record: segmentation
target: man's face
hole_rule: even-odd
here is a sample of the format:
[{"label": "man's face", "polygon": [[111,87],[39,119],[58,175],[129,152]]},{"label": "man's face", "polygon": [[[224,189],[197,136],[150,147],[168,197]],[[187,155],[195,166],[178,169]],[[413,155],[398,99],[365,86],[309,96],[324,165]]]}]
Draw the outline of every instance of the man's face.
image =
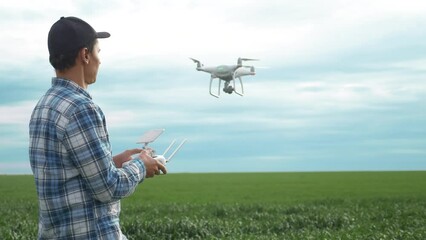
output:
[{"label": "man's face", "polygon": [[100,63],[99,54],[100,50],[99,45],[99,43],[97,39],[93,49],[94,50],[90,53],[89,54],[89,58],[88,65],[86,65],[85,72],[84,71],[85,76],[85,80],[88,85],[93,83],[96,82],[97,73],[99,68]]}]

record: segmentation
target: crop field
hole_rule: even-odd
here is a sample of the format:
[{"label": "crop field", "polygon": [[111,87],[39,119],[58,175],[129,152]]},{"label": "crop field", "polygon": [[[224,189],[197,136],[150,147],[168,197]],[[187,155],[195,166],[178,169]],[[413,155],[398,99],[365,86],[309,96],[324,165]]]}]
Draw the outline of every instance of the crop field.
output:
[{"label": "crop field", "polygon": [[[149,179],[140,185],[134,194],[122,201],[121,225],[124,233],[131,239],[362,239],[426,239],[426,171],[413,171],[411,172],[329,172],[307,173],[250,173],[170,174]],[[35,239],[37,232],[37,199],[32,176],[8,176],[2,175],[0,179],[0,239]]]}]

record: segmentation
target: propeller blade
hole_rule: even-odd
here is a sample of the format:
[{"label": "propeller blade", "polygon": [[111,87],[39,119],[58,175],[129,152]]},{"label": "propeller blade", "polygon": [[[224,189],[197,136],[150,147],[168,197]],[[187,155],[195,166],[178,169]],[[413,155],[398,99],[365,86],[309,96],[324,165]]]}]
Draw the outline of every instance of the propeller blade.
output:
[{"label": "propeller blade", "polygon": [[197,64],[197,69],[202,67],[203,65],[203,63],[202,65],[200,61],[193,58],[190,58],[193,62]]},{"label": "propeller blade", "polygon": [[244,58],[240,58],[242,57],[238,58],[237,65],[240,66],[242,65],[242,61],[257,61],[260,59],[256,59]]},{"label": "propeller blade", "polygon": [[243,61],[259,61],[259,59],[255,59],[245,58],[240,58],[242,62]]},{"label": "propeller blade", "polygon": [[192,58],[188,58],[191,59],[193,61],[195,62],[193,63],[200,63],[200,61]]}]

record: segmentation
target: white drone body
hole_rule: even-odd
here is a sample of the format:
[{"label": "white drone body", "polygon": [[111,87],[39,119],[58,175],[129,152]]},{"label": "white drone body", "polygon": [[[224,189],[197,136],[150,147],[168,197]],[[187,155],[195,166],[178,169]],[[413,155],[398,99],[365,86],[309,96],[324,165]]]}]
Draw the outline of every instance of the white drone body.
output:
[{"label": "white drone body", "polygon": [[[158,161],[164,165],[166,165],[166,163],[170,162],[173,157],[188,139],[184,139],[168,157],[166,157],[166,155],[176,142],[176,139],[174,139],[164,152],[162,155],[157,155],[155,154],[155,150],[153,150],[152,155],[153,158]],[[141,138],[137,143],[145,145],[142,148],[146,148],[148,144],[156,140],[165,130],[166,129],[155,129],[147,131],[143,134]]]},{"label": "white drone body", "polygon": [[[195,59],[191,58],[189,59],[193,60],[197,65],[196,70],[206,72],[211,74],[210,83],[210,94],[218,99],[220,95],[221,81],[225,81],[225,85],[223,89],[224,92],[230,94],[234,92],[242,97],[244,94],[243,83],[241,79],[242,76],[255,75],[255,70],[254,66],[243,66],[242,63],[244,61],[254,61],[259,59],[238,58],[236,65],[222,65],[214,67],[206,67],[199,61]],[[218,89],[217,95],[212,92],[212,83],[215,78],[219,78]],[[241,86],[241,91],[237,91],[235,84],[235,79],[238,78]],[[230,85],[232,81],[232,86]]]}]

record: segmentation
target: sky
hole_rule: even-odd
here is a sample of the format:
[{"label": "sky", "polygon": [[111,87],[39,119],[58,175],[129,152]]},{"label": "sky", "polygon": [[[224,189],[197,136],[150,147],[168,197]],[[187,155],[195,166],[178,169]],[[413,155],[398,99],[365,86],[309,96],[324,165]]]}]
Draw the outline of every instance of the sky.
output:
[{"label": "sky", "polygon": [[[165,128],[165,132],[150,146],[162,153],[173,139],[189,139],[167,166],[169,173],[218,172],[364,171],[426,170],[426,2],[419,0],[360,0],[356,1],[322,0],[289,1],[285,0],[245,1],[170,0],[154,1],[118,0],[78,1],[27,0],[1,1],[0,16],[0,149],[0,174],[31,174],[28,155],[28,124],[32,110],[38,100],[50,86],[54,71],[48,62],[47,35],[52,24],[62,16],[74,16],[84,19],[98,31],[109,31],[112,37],[100,40],[101,65],[96,82],[87,89],[105,114],[114,155],[141,145],[135,144],[144,132],[151,129]],[[238,57],[256,58],[260,61],[246,63],[256,67],[256,76],[243,77],[245,95],[241,97],[235,94],[229,95],[223,92],[218,99],[209,95],[209,74],[198,72],[189,57],[200,60],[205,66],[229,65],[236,64]]]}]

